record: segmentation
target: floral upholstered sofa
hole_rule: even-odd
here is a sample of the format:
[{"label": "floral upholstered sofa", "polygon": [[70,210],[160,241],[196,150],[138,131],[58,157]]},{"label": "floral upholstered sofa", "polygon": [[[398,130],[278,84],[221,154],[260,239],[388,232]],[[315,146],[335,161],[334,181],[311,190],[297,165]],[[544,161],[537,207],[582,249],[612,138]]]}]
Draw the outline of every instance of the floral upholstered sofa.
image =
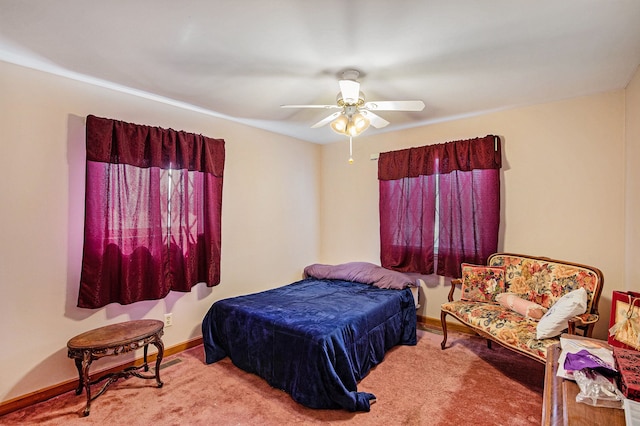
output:
[{"label": "floral upholstered sofa", "polygon": [[[505,253],[497,253],[490,256],[486,266],[462,264],[462,278],[453,280],[447,302],[441,305],[441,320],[443,333],[442,350],[447,346],[447,314],[453,317],[480,335],[488,339],[488,346],[494,341],[507,348],[543,363],[546,359],[547,348],[559,341],[561,333],[579,334],[590,337],[598,318],[598,304],[603,284],[603,275],[598,268],[549,258]],[[459,300],[454,300],[454,291],[460,286],[462,291]]]}]

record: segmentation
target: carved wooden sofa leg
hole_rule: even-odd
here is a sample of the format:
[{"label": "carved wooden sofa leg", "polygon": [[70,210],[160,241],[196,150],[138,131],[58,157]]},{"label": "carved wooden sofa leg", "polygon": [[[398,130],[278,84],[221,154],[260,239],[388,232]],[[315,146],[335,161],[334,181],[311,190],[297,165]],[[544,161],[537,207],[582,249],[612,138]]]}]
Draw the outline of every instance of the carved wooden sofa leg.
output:
[{"label": "carved wooden sofa leg", "polygon": [[441,311],[441,324],[443,335],[443,340],[441,343],[441,349],[444,350],[446,345],[447,337],[447,326],[445,318],[447,314],[445,311]]}]

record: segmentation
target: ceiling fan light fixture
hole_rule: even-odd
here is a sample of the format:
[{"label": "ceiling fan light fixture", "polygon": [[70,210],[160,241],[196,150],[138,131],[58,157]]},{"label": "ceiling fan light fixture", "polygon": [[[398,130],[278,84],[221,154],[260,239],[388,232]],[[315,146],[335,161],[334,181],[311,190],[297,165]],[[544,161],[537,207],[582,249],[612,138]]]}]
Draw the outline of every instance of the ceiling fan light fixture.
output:
[{"label": "ceiling fan light fixture", "polygon": [[351,137],[353,137],[358,136],[360,132],[358,130],[354,123],[350,120],[347,125],[346,131],[343,133]]},{"label": "ceiling fan light fixture", "polygon": [[353,137],[357,136],[363,132],[369,127],[370,123],[369,119],[359,112],[354,113],[356,114],[342,114],[332,121],[330,125],[333,130],[337,133]]},{"label": "ceiling fan light fixture", "polygon": [[366,130],[369,126],[370,122],[364,115],[359,112],[358,112],[351,117],[351,121],[353,125],[358,133],[356,134],[359,134]]},{"label": "ceiling fan light fixture", "polygon": [[332,121],[330,125],[332,129],[336,132],[340,134],[346,134],[349,122],[349,119],[343,114],[339,115],[334,121]]}]

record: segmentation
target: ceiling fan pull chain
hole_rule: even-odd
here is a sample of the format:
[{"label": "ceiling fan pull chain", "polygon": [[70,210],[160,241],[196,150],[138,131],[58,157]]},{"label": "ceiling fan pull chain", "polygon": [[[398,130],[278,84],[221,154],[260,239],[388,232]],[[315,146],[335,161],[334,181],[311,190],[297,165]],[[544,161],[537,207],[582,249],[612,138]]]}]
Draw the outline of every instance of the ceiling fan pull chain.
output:
[{"label": "ceiling fan pull chain", "polygon": [[349,136],[349,154],[350,154],[348,162],[350,163],[348,164],[353,164],[354,160],[352,156],[352,136]]}]

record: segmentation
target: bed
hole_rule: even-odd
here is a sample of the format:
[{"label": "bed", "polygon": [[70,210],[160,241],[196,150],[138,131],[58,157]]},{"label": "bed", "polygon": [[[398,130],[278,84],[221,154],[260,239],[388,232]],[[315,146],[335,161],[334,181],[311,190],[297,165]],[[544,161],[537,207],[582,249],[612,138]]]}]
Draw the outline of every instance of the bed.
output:
[{"label": "bed", "polygon": [[237,367],[260,376],[272,386],[288,392],[296,402],[311,408],[342,409],[350,411],[369,411],[371,402],[375,400],[375,394],[357,391],[357,384],[376,365],[382,362],[387,351],[397,345],[416,345],[416,301],[411,289],[416,281],[404,274],[363,262],[353,262],[339,265],[309,265],[305,270],[305,279],[280,287],[257,293],[220,300],[213,304],[203,320],[202,328],[206,363],[210,364],[228,356]]}]

